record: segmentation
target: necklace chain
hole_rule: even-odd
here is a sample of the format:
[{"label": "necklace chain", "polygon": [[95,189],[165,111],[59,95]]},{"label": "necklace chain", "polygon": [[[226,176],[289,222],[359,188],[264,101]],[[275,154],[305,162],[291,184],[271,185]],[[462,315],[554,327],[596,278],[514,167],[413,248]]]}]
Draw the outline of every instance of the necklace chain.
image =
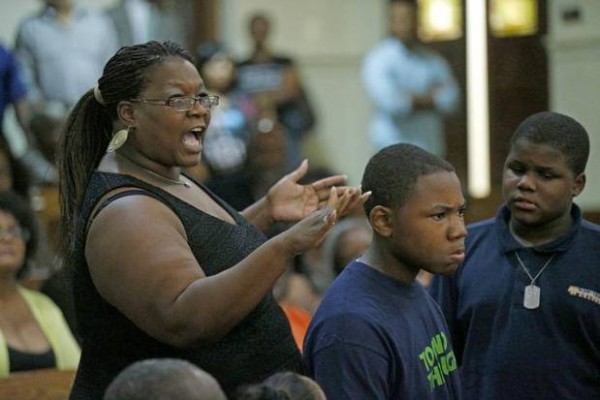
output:
[{"label": "necklace chain", "polygon": [[191,183],[184,179],[173,179],[165,177],[157,173],[134,162],[130,159],[124,155],[118,152],[116,152],[117,155],[128,163],[135,168],[145,172],[153,177],[158,180],[171,185],[181,185],[187,188],[191,188]]},{"label": "necklace chain", "polygon": [[532,277],[529,271],[524,264],[519,256],[518,252],[515,252],[516,257],[520,265],[524,271],[531,280],[531,281],[530,285],[534,285],[537,279],[542,273],[550,263],[554,257],[555,257],[556,253],[551,256],[545,263],[540,270],[535,276],[536,277]]}]

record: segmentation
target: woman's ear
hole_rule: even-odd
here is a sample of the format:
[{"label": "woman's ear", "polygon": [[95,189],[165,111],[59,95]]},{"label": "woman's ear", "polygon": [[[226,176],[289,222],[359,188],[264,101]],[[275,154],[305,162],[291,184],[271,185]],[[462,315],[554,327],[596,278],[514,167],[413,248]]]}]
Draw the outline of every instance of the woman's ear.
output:
[{"label": "woman's ear", "polygon": [[373,208],[369,214],[370,223],[374,231],[380,235],[384,237],[389,237],[392,233],[392,221],[393,213],[390,208],[379,205]]},{"label": "woman's ear", "polygon": [[131,127],[136,127],[136,117],[135,108],[132,102],[128,101],[120,101],[117,106],[117,113],[120,120],[124,126]]}]

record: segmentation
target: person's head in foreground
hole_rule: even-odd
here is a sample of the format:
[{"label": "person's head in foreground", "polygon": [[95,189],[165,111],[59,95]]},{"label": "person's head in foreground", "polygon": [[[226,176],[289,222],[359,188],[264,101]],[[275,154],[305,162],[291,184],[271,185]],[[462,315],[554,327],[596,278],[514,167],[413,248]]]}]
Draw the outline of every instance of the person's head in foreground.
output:
[{"label": "person's head in foreground", "polygon": [[370,159],[363,174],[362,187],[364,191],[372,191],[372,195],[365,204],[365,210],[374,232],[373,243],[362,258],[367,264],[400,281],[408,283],[413,281],[421,268],[433,274],[451,274],[464,259],[464,240],[467,235],[464,222],[465,201],[459,180],[452,165],[446,161],[416,146],[408,144],[395,144],[382,149]]},{"label": "person's head in foreground", "polygon": [[110,384],[105,393],[104,400],[227,400],[218,382],[208,373],[187,361],[175,359],[167,358],[163,359],[149,359],[137,362],[124,369]]}]

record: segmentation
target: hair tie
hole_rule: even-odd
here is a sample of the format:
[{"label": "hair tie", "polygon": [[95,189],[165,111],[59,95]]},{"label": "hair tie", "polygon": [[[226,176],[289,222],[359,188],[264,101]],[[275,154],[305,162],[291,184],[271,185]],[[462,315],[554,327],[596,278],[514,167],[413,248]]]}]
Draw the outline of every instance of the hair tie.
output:
[{"label": "hair tie", "polygon": [[93,89],[93,91],[94,97],[97,102],[102,105],[106,105],[102,96],[98,83],[97,82]]}]

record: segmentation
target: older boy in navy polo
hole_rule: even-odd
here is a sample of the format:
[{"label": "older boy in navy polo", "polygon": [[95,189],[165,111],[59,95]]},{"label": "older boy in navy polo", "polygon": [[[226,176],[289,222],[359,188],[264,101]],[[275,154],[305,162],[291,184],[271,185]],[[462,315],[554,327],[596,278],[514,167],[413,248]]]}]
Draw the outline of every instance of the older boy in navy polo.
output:
[{"label": "older boy in navy polo", "polygon": [[516,130],[511,141],[511,148],[504,165],[503,192],[505,202],[494,219],[474,224],[469,227],[465,262],[452,278],[435,278],[430,289],[446,314],[459,361],[466,400],[600,399],[600,227],[582,219],[581,210],[572,200],[584,190],[586,179],[585,170],[590,148],[587,132],[577,121],[565,115],[544,111],[527,118]]}]

